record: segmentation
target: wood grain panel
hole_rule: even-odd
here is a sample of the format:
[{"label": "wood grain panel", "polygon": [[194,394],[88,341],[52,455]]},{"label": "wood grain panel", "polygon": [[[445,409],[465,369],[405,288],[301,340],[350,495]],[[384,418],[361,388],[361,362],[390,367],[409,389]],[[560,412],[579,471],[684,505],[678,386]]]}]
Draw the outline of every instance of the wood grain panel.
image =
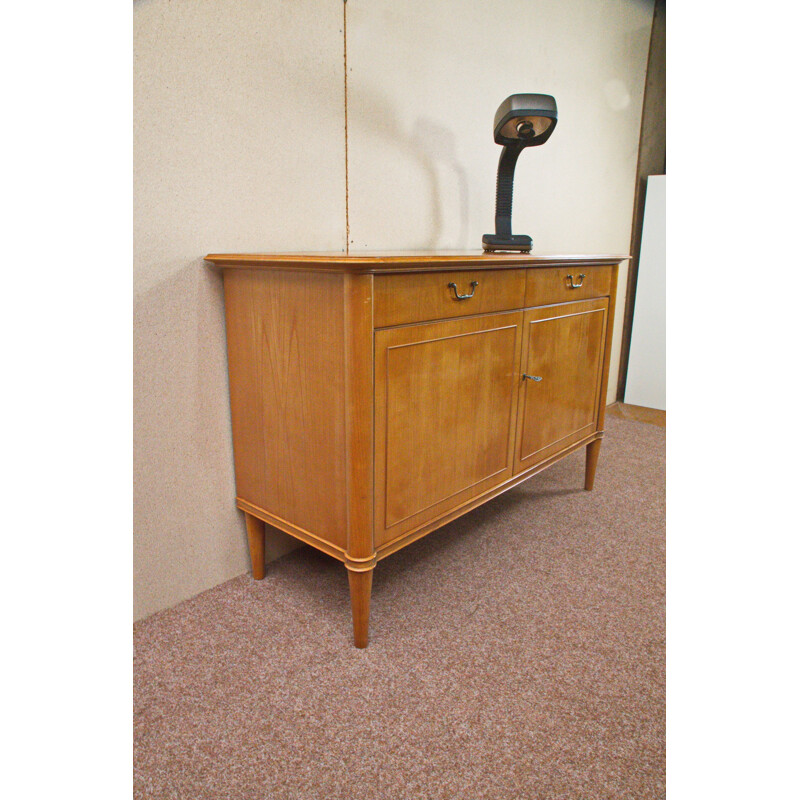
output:
[{"label": "wood grain panel", "polygon": [[224,276],[229,372],[237,496],[341,548],[346,548],[345,467],[345,392],[343,275],[226,270]]},{"label": "wood grain panel", "polygon": [[[480,314],[522,308],[525,294],[525,270],[515,270],[446,272],[393,275],[379,275],[375,277],[374,312],[374,325],[378,327]],[[463,296],[473,292],[472,282],[476,282],[473,296],[463,300],[458,300],[450,283],[455,283],[459,293]]]},{"label": "wood grain panel", "polygon": [[596,429],[598,414],[598,397],[601,383],[608,300],[604,299],[530,310],[525,314],[523,339],[522,372],[542,380],[521,379],[515,472],[527,468],[568,444],[584,437]]},{"label": "wood grain panel", "polygon": [[[607,296],[611,293],[613,273],[612,266],[583,266],[578,265],[528,271],[525,307],[532,307],[550,304],[570,302]],[[571,288],[574,284],[578,288]]]},{"label": "wood grain panel", "polygon": [[517,367],[521,345],[520,328],[523,314],[516,312],[376,332],[375,382],[376,500],[376,547],[511,476],[517,392]]}]

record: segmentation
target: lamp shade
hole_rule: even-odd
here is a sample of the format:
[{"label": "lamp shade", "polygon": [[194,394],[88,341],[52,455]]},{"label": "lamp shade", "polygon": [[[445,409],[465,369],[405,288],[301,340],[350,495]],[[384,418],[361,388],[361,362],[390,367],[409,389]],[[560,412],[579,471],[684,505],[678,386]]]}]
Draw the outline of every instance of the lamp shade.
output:
[{"label": "lamp shade", "polygon": [[540,94],[515,94],[510,96],[499,106],[494,119],[494,139],[496,143],[504,145],[535,146],[545,143],[554,130],[558,118],[556,102],[552,95]]}]

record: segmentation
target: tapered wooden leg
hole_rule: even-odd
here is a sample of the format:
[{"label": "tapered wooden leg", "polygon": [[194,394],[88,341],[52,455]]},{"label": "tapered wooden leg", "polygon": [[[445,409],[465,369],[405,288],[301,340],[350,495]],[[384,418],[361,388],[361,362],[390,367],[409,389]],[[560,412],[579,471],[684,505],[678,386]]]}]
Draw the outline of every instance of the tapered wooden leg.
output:
[{"label": "tapered wooden leg", "polygon": [[354,643],[357,648],[365,648],[368,643],[369,611],[373,569],[358,572],[347,569],[350,587],[354,636]]},{"label": "tapered wooden leg", "polygon": [[257,580],[262,580],[265,576],[265,523],[259,519],[245,512],[246,523],[251,561],[253,578]]},{"label": "tapered wooden leg", "polygon": [[586,450],[585,486],[585,490],[590,491],[593,489],[594,481],[602,439],[598,439],[588,444]]}]

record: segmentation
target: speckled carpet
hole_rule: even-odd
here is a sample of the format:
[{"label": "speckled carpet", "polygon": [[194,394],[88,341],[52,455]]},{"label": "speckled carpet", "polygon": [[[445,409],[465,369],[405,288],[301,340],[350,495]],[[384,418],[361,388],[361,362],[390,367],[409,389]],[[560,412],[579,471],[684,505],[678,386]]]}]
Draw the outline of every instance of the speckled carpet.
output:
[{"label": "speckled carpet", "polygon": [[446,800],[573,800],[651,799],[665,797],[665,623],[664,616],[665,430],[643,423],[609,418],[593,493],[582,491],[584,455],[577,452],[545,472],[381,562],[374,573],[370,647],[359,651],[352,646],[347,576],[341,564],[306,547],[268,565],[264,582],[242,576],[134,625],[134,797],[199,800],[208,798]]}]

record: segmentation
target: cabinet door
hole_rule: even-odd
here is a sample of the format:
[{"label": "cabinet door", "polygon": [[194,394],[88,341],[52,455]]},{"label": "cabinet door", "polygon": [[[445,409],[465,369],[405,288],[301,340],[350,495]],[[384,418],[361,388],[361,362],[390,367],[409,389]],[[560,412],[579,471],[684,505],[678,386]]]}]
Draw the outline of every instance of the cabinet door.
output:
[{"label": "cabinet door", "polygon": [[513,468],[513,442],[518,391],[522,312],[511,312],[473,317],[465,319],[379,330],[375,334],[375,543],[378,547],[443,515],[511,477]]},{"label": "cabinet door", "polygon": [[607,319],[608,300],[604,299],[543,307],[525,312],[523,328],[522,373],[520,388],[515,465],[515,473],[532,467],[596,430]]}]

